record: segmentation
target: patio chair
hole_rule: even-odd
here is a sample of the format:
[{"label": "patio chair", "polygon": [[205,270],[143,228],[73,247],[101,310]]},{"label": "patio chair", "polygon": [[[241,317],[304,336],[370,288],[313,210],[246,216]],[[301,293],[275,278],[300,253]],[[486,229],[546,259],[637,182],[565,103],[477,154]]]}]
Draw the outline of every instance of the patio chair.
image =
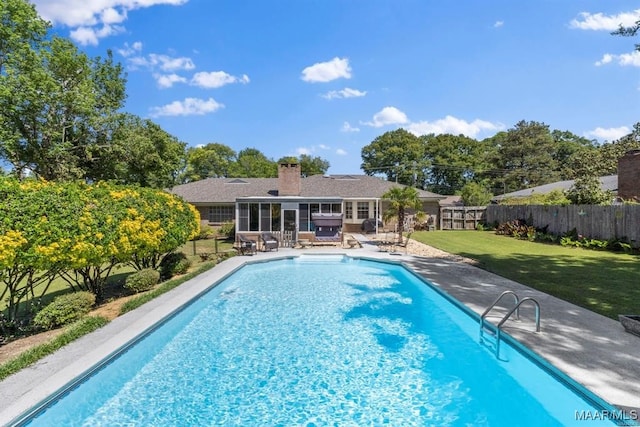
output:
[{"label": "patio chair", "polygon": [[400,234],[400,236],[399,241],[394,243],[393,246],[393,252],[397,253],[397,249],[395,248],[404,248],[404,252],[406,255],[407,251],[407,246],[409,242],[411,234],[413,233],[409,232],[404,239],[402,234]]},{"label": "patio chair", "polygon": [[279,242],[277,238],[271,233],[267,232],[263,232],[261,235],[261,239],[263,243],[263,251],[264,251],[275,249],[277,252],[279,247]]},{"label": "patio chair", "polygon": [[236,249],[243,255],[247,253],[253,254],[257,253],[257,245],[256,241],[249,238],[241,234],[237,234],[238,242]]}]

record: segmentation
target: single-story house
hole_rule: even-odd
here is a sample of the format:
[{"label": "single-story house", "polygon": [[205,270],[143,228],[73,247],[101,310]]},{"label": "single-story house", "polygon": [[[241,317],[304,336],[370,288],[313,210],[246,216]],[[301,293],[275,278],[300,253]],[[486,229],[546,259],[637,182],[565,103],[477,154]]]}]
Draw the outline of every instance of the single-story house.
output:
[{"label": "single-story house", "polygon": [[[376,177],[364,175],[317,175],[301,178],[300,165],[284,163],[279,165],[278,178],[210,178],[173,187],[170,191],[195,206],[199,211],[203,224],[216,226],[231,221],[235,222],[236,233],[258,236],[263,232],[289,233],[291,240],[304,239],[316,240],[316,236],[329,233],[337,228],[347,232],[360,232],[366,219],[380,219],[387,205],[380,197],[391,188],[402,185]],[[423,210],[427,215],[437,217],[439,209],[439,200],[445,197],[428,191],[418,190],[419,196],[423,204]],[[337,218],[340,224],[335,226]]]}]

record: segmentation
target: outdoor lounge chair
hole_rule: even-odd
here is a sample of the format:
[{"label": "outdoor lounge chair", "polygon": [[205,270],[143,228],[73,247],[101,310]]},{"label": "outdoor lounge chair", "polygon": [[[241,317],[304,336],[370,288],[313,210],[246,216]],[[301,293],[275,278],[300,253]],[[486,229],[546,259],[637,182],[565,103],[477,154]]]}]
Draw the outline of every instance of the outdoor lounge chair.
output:
[{"label": "outdoor lounge chair", "polygon": [[397,248],[404,248],[405,255],[407,252],[407,246],[409,242],[411,234],[413,233],[409,232],[405,238],[401,233],[397,242],[393,243],[393,252],[397,253],[398,252]]},{"label": "outdoor lounge chair", "polygon": [[237,234],[238,241],[236,249],[243,255],[248,253],[253,254],[257,252],[257,245],[256,241],[249,238],[241,234]]},{"label": "outdoor lounge chair", "polygon": [[266,253],[267,250],[275,249],[278,250],[279,246],[279,242],[277,238],[271,233],[267,232],[265,232],[261,234],[261,239],[263,242],[263,249]]}]

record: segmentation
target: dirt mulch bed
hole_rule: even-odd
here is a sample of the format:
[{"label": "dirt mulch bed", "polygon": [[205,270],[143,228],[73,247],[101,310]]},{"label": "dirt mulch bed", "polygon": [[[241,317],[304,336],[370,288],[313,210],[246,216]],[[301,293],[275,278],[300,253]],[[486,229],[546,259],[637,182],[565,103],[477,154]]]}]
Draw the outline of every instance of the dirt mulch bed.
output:
[{"label": "dirt mulch bed", "polygon": [[[0,364],[4,363],[18,356],[23,352],[52,340],[63,332],[65,328],[58,329],[44,332],[34,335],[14,340],[4,345],[0,346]],[[106,318],[111,321],[119,315],[121,306],[135,295],[131,295],[122,297],[106,303],[97,308],[88,314],[92,316],[101,316]]]}]

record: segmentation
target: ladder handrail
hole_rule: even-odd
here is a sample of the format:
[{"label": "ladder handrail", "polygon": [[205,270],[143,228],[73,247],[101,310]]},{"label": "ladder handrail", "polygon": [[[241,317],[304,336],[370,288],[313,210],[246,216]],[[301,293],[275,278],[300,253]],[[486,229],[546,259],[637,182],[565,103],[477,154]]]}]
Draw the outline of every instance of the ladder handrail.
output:
[{"label": "ladder handrail", "polygon": [[535,308],[536,332],[540,332],[540,306],[537,300],[531,297],[525,297],[517,303],[517,305],[506,314],[498,324],[497,326],[498,332],[502,325],[507,321],[511,314],[521,306],[524,302],[530,301],[534,304]]},{"label": "ladder handrail", "polygon": [[[516,313],[516,319],[519,319],[519,312],[517,309],[519,306],[519,302],[520,302],[519,298],[515,292],[510,290],[506,290],[498,296],[494,302],[482,313],[481,318],[481,328],[484,322],[484,319],[488,314],[497,304],[504,296],[509,295],[513,295],[515,301]],[[510,313],[511,314],[513,313],[513,309]]]},{"label": "ladder handrail", "polygon": [[480,340],[482,343],[484,339],[485,321],[485,317],[505,295],[513,295],[515,302],[515,306],[504,315],[500,322],[496,325],[489,323],[486,324],[488,325],[494,326],[495,330],[495,353],[497,358],[500,359],[500,347],[502,327],[506,321],[510,318],[512,314],[516,313],[516,319],[519,319],[519,309],[522,304],[529,301],[533,303],[535,307],[536,332],[540,332],[540,305],[537,300],[531,297],[526,297],[520,300],[518,296],[514,291],[507,290],[502,293],[483,313],[480,318]]}]

